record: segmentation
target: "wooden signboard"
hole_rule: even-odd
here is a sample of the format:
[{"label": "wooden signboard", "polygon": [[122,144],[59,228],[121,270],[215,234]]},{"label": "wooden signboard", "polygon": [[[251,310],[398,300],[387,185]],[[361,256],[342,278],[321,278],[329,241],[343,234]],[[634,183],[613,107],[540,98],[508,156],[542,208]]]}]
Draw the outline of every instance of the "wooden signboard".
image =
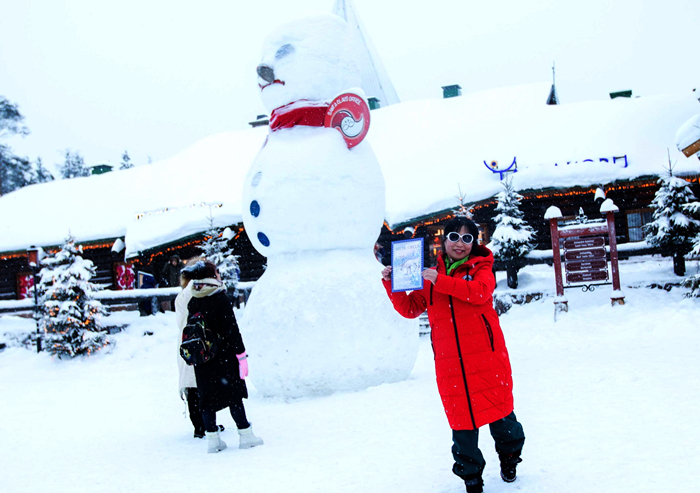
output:
[{"label": "wooden signboard", "polygon": [[574,283],[584,283],[608,281],[608,274],[605,245],[605,238],[601,236],[595,236],[593,237],[571,238],[564,240],[564,262],[566,273],[566,280],[567,284]]},{"label": "wooden signboard", "polygon": [[579,272],[569,273],[566,274],[567,283],[574,283],[606,281],[608,278],[608,274],[607,270],[599,270]]},{"label": "wooden signboard", "polygon": [[[613,213],[620,210],[611,202],[607,206],[604,201],[606,219],[604,223],[584,222],[578,225],[568,225],[560,230],[558,222],[562,217],[561,212],[557,207],[551,206],[545,216],[550,224],[554,268],[556,285],[555,314],[560,311],[568,311],[568,302],[564,296],[564,281],[574,286],[565,286],[568,288],[580,286],[586,288],[586,284],[604,282],[612,277],[613,292],[611,296],[612,304],[624,304],[624,298],[620,286],[616,233]],[[611,273],[608,268],[605,236],[609,238],[610,259]],[[563,259],[560,250],[562,246],[564,250]]]},{"label": "wooden signboard", "polygon": [[573,261],[565,263],[565,268],[567,272],[583,271],[600,270],[604,269],[607,270],[607,261],[604,259],[595,259],[597,260],[583,261]]},{"label": "wooden signboard", "polygon": [[595,259],[606,259],[606,252],[604,248],[598,248],[596,249],[572,250],[565,250],[564,260],[568,262],[569,261],[592,260]]},{"label": "wooden signboard", "polygon": [[588,238],[582,238],[568,239],[564,241],[563,245],[565,250],[580,249],[588,248],[605,247],[605,239],[602,237],[590,237]]}]

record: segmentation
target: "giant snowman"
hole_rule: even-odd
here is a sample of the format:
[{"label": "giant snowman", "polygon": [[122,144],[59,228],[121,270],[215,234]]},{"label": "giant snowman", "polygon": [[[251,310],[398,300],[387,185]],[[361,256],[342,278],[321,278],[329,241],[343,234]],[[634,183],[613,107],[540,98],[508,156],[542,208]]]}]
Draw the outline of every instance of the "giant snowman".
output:
[{"label": "giant snowman", "polygon": [[343,126],[345,137],[338,128],[322,126],[329,104],[339,95],[365,106],[348,25],[341,18],[328,14],[285,24],[268,37],[264,45],[262,61],[257,69],[262,101],[271,112],[270,134],[245,178],[243,195],[244,227],[255,248],[267,258],[267,269],[254,288],[240,322],[251,364],[251,380],[260,392],[270,396],[297,397],[360,389],[401,380],[408,378],[417,356],[418,326],[395,313],[380,281],[381,266],[372,253],[383,223],[385,187],[381,169],[367,141],[358,142],[369,126],[369,110],[361,114],[350,111],[335,115],[336,126]]}]

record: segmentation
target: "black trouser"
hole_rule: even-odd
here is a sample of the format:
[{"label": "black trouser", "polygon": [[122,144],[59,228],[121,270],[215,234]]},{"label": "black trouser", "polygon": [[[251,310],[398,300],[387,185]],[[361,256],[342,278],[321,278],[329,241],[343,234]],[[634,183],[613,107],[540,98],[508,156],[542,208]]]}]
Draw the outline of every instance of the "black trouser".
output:
[{"label": "black trouser", "polygon": [[190,419],[194,427],[196,435],[204,435],[205,428],[199,401],[199,396],[196,388],[186,388],[186,397]]},{"label": "black trouser", "polygon": [[[235,422],[238,429],[243,429],[248,428],[250,424],[247,419],[244,407],[242,400],[240,400],[230,403],[229,408],[231,415]],[[202,416],[206,432],[215,432],[219,430],[216,423],[216,412],[207,408],[202,408]]]},{"label": "black trouser", "polygon": [[[455,462],[452,472],[463,479],[480,477],[486,464],[484,457],[478,447],[478,439],[479,429],[474,430],[453,430],[453,441],[452,452]],[[507,454],[518,453],[522,450],[525,439],[522,425],[517,421],[516,414],[512,413],[504,418],[493,423],[489,424],[490,432],[495,441],[496,451],[500,454]]]}]

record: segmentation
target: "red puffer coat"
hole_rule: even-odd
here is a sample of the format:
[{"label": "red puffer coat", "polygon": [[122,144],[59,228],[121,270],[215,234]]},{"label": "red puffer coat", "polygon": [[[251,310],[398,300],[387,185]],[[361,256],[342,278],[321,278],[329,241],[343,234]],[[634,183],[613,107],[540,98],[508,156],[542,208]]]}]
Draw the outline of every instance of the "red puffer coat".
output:
[{"label": "red puffer coat", "polygon": [[391,281],[382,281],[396,310],[406,318],[416,318],[427,309],[430,324],[438,388],[450,426],[454,430],[466,430],[475,429],[503,418],[513,412],[512,379],[509,358],[497,315],[493,307],[492,294],[495,287],[495,280],[492,271],[493,255],[485,246],[474,246],[469,259],[448,276],[443,258],[438,259],[438,277],[435,285],[425,279],[422,291],[391,293]]}]

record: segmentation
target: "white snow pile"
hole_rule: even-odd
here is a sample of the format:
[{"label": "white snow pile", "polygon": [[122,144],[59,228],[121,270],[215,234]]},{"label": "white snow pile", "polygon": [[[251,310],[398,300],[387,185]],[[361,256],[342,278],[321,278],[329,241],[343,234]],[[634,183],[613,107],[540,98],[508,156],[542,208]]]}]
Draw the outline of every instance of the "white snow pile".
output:
[{"label": "white snow pile", "polygon": [[[428,336],[421,339],[416,367],[407,381],[322,397],[291,399],[264,398],[251,382],[246,409],[256,433],[266,441],[262,447],[239,451],[234,423],[226,410],[217,414],[228,449],[218,454],[207,454],[205,441],[192,438],[193,430],[178,395],[177,331],[173,312],[144,318],[124,312],[111,316],[132,324],[126,332],[116,334],[112,351],[84,359],[53,361],[46,355],[12,347],[0,353],[0,374],[4,403],[0,408],[0,456],[3,462],[3,491],[30,493],[117,493],[142,490],[152,493],[227,491],[309,493],[387,493],[464,492],[464,484],[452,474],[451,435],[436,388],[433,357]],[[693,474],[700,451],[700,428],[687,424],[700,406],[700,360],[700,331],[696,330],[700,307],[696,301],[682,298],[682,290],[630,289],[625,279],[638,278],[651,282],[662,271],[673,277],[670,259],[620,264],[626,298],[625,306],[610,307],[610,290],[602,288],[590,293],[567,289],[569,310],[554,323],[552,298],[512,308],[501,320],[513,367],[515,410],[527,437],[516,483],[506,485],[500,478],[493,441],[485,428],[479,436],[486,462],[485,492],[560,493],[696,491],[696,480]],[[535,266],[523,268],[520,278],[536,288],[542,281],[554,284],[552,268]],[[17,323],[32,329],[33,321],[3,316],[0,320],[0,332]],[[252,380],[260,370],[251,362]],[[249,351],[254,349],[243,332]]]},{"label": "white snow pile", "polygon": [[554,206],[550,206],[546,211],[544,217],[545,221],[546,220],[563,217],[561,211],[558,207]]},{"label": "white snow pile", "polygon": [[675,140],[677,148],[681,151],[700,140],[700,114],[697,114],[684,123],[677,131]]},{"label": "white snow pile", "polygon": [[620,210],[619,209],[614,203],[611,199],[605,199],[601,205],[600,210],[601,213],[613,212],[617,212]]},{"label": "white snow pile", "polygon": [[[384,221],[384,181],[381,168],[366,140],[349,150],[337,128],[296,126],[272,132],[246,175],[243,192],[243,216],[246,232],[256,250],[267,258],[267,268],[251,294],[241,325],[248,332],[253,350],[249,351],[251,363],[260,369],[253,382],[264,395],[291,397],[332,393],[339,390],[355,390],[406,379],[410,374],[417,354],[418,335],[414,325],[397,315],[377,279],[381,268],[372,251]],[[266,39],[262,65],[269,73],[261,81],[261,96],[268,109],[300,99],[313,105],[351,90],[360,80],[346,23],[334,15],[323,15],[280,26]]]}]

